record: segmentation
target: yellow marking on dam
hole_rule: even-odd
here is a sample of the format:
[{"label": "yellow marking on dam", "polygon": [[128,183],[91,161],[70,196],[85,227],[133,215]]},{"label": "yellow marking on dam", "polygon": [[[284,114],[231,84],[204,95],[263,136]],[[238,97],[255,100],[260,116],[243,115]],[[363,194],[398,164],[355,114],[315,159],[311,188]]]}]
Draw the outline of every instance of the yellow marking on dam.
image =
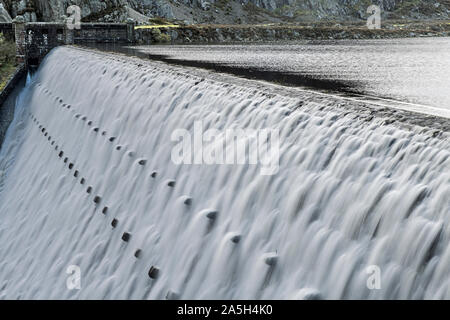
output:
[{"label": "yellow marking on dam", "polygon": [[180,27],[180,25],[170,24],[166,25],[143,25],[135,26],[134,29],[147,29],[164,28],[176,28]]},{"label": "yellow marking on dam", "polygon": [[202,24],[192,25],[178,25],[174,24],[156,25],[139,25],[134,27],[135,30],[140,29],[146,29],[167,28],[178,28],[182,27],[209,28],[235,28],[256,27],[269,27],[276,26],[276,24],[274,23],[267,23],[269,24],[265,24],[243,25],[206,25]]}]

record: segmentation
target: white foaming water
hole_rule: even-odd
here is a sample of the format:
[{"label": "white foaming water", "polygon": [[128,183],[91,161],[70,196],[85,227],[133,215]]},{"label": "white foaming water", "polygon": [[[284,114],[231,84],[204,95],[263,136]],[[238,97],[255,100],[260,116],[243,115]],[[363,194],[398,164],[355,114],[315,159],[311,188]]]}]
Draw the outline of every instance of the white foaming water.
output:
[{"label": "white foaming water", "polygon": [[[152,63],[64,47],[54,49],[18,99],[15,118],[9,130],[0,155],[0,298],[120,298],[143,299],[186,298],[201,299],[270,298],[369,298],[450,298],[450,229],[450,141],[423,133],[403,130],[378,120],[366,122],[349,113],[321,108],[299,98],[271,95],[252,89],[208,79],[200,82],[197,77]],[[280,159],[278,174],[261,176],[259,165],[176,165],[171,161],[172,131],[182,128],[190,130],[199,119],[206,128],[280,129]],[[72,264],[81,268],[81,290],[68,290],[66,270]],[[377,265],[381,272],[380,290],[369,290],[367,267]],[[151,265],[160,269],[156,279],[147,276]],[[127,242],[120,239],[125,231],[132,235]],[[97,195],[102,197],[99,204],[93,202]],[[111,227],[112,219],[117,219],[116,228]],[[138,259],[134,255],[137,249],[142,249]],[[336,102],[323,101],[329,106]]]}]

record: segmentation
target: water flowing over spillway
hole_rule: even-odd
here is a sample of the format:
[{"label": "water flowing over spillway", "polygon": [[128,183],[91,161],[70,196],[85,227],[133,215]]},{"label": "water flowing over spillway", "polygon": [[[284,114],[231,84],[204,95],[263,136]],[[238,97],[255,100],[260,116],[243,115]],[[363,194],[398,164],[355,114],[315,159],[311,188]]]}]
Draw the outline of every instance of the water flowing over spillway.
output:
[{"label": "water flowing over spillway", "polygon": [[[14,123],[10,127],[0,155],[0,298],[44,298],[219,299],[392,298],[421,299],[450,298],[450,228],[450,143],[446,135],[435,137],[426,130],[404,129],[377,118],[367,121],[333,107],[335,101],[324,99],[322,104],[312,103],[303,97],[283,96],[197,76],[181,68],[166,68],[162,64],[61,46],[50,53],[18,98]],[[261,175],[261,164],[176,164],[171,157],[174,146],[173,132],[181,128],[193,132],[196,121],[202,121],[203,129],[279,129],[279,170],[272,175]],[[69,290],[67,267],[79,266],[81,273],[81,290]],[[380,268],[380,288],[368,289],[368,279],[374,266]],[[204,140],[203,151],[214,146]]]}]

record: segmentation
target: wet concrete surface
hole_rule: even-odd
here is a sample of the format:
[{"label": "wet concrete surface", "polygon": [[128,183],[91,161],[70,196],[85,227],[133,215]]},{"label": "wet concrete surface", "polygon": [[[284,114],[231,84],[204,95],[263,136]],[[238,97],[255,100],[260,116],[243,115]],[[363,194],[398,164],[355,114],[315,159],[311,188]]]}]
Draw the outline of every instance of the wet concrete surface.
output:
[{"label": "wet concrete surface", "polygon": [[26,80],[26,76],[23,76],[21,80],[16,84],[13,90],[6,99],[3,104],[0,105],[0,149],[3,143],[5,135],[10,124],[14,117],[15,103],[18,96],[20,92],[25,85]]}]

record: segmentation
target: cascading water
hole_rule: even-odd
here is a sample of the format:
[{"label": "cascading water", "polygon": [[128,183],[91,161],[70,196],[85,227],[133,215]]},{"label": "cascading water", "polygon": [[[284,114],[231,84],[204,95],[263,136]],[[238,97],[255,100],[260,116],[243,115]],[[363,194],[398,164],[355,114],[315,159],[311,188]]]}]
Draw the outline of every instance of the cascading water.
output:
[{"label": "cascading water", "polygon": [[[0,155],[0,298],[102,298],[161,299],[170,298],[255,299],[352,298],[370,299],[391,298],[450,298],[450,248],[448,244],[450,233],[450,143],[446,136],[434,137],[425,130],[403,129],[378,119],[366,121],[334,107],[335,101],[324,99],[320,106],[302,97],[285,96],[191,75],[189,69],[165,68],[164,64],[64,47],[55,49],[46,59],[18,99],[14,121],[10,127]],[[192,133],[195,122],[201,119],[204,129],[278,129],[280,145],[279,171],[272,175],[261,175],[261,165],[175,164],[171,159],[174,143],[171,138],[174,130],[185,129]],[[66,269],[72,265],[79,266],[81,273],[81,290],[68,290]],[[380,272],[379,289],[369,289],[367,283],[374,265]],[[213,148],[212,143],[203,142],[203,151]]]}]

